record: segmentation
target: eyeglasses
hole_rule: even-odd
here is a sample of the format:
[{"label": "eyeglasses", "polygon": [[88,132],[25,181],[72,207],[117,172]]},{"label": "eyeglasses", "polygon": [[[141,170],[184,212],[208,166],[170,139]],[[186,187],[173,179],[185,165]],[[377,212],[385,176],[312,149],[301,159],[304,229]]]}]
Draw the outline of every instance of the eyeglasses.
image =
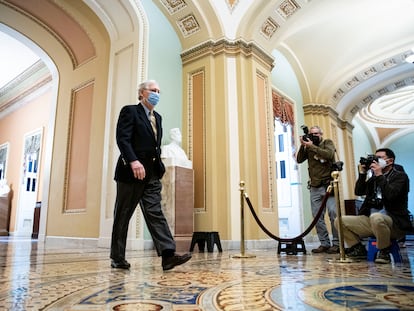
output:
[{"label": "eyeglasses", "polygon": [[158,89],[150,89],[146,88],[145,90],[157,93],[160,93],[160,90]]}]

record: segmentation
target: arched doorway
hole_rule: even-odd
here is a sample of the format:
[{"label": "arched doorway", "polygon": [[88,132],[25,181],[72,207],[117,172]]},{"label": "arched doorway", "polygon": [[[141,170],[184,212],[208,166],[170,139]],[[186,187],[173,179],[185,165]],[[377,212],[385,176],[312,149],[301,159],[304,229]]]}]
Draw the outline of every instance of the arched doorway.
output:
[{"label": "arched doorway", "polygon": [[58,79],[57,69],[50,57],[34,42],[26,36],[3,24],[0,24],[0,32],[18,43],[10,45],[4,47],[30,51],[23,53],[14,52],[15,59],[7,58],[8,63],[25,63],[18,56],[31,57],[32,62],[25,62],[27,68],[23,67],[22,71],[7,84],[7,91],[10,96],[3,99],[2,106],[3,139],[7,139],[11,144],[10,152],[13,164],[9,161],[8,181],[13,189],[13,205],[14,209],[10,215],[10,225],[11,235],[28,237],[32,236],[32,230],[34,226],[34,213],[36,202],[47,200],[49,193],[49,177],[47,173],[51,171],[51,162],[46,160],[51,157],[54,124],[56,105]]}]

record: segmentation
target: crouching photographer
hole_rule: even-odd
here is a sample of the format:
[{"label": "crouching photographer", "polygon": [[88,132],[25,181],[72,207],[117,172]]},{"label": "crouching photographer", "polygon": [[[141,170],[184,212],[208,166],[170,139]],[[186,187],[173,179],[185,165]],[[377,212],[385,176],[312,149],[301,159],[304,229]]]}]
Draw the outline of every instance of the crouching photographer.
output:
[{"label": "crouching photographer", "polygon": [[[359,175],[355,185],[355,195],[365,195],[364,201],[357,216],[342,216],[342,230],[345,243],[349,248],[345,250],[346,257],[354,259],[367,259],[367,251],[360,239],[375,236],[377,241],[377,247],[379,251],[374,263],[390,264],[390,248],[392,239],[399,239],[405,236],[405,231],[410,229],[411,225],[407,203],[408,203],[409,180],[405,172],[394,169],[395,155],[393,151],[387,148],[377,149],[375,155],[371,155],[365,158],[361,158],[358,167]],[[338,226],[337,218],[334,225]]]}]

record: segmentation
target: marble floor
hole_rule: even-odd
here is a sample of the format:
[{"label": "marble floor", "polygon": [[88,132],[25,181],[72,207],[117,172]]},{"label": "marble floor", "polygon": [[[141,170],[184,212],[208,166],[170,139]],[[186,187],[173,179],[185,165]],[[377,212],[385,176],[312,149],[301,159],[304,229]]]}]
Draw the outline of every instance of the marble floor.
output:
[{"label": "marble floor", "polygon": [[277,254],[277,249],[259,250],[247,250],[243,253],[247,258],[238,258],[239,251],[208,252],[200,253],[196,246],[191,261],[172,270],[163,272],[160,260],[153,251],[128,251],[127,256],[131,264],[130,271],[111,269],[107,248],[90,249],[46,248],[43,244],[31,239],[0,237],[0,310],[161,310],[190,311],[206,310],[365,310],[414,310],[414,241],[407,241],[407,247],[401,249],[404,262],[381,265],[364,261],[349,263],[337,260],[338,256],[323,254],[311,254],[310,249],[316,245],[306,245],[306,254],[289,255],[284,253]]}]

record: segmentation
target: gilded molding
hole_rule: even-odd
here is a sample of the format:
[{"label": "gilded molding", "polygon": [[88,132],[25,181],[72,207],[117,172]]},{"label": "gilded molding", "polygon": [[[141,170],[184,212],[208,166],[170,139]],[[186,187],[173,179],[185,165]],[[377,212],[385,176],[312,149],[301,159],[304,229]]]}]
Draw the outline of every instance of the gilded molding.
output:
[{"label": "gilded molding", "polygon": [[82,208],[73,208],[69,209],[68,206],[69,184],[69,175],[70,169],[71,161],[71,152],[73,141],[74,114],[76,102],[76,94],[83,89],[90,86],[90,85],[94,85],[95,81],[93,78],[89,80],[85,81],[72,89],[71,94],[70,110],[69,115],[69,120],[67,136],[66,145],[66,159],[65,164],[64,187],[63,203],[62,212],[65,213],[81,213],[86,211],[86,207]]},{"label": "gilded molding", "polygon": [[274,57],[270,55],[254,43],[252,42],[246,42],[240,39],[234,41],[230,41],[226,39],[221,39],[217,41],[210,40],[181,53],[181,58],[184,65],[199,59],[208,55],[215,56],[223,53],[230,55],[241,55],[245,57],[254,57],[265,65],[271,71],[274,65]]},{"label": "gilded molding", "polygon": [[[272,154],[271,150],[273,150],[274,134],[274,128],[273,121],[274,123],[273,112],[273,105],[271,102],[269,105],[269,98],[265,95],[265,101],[264,105],[266,113],[265,116],[272,116],[266,118],[266,148],[262,148],[262,152],[266,152],[267,164],[269,168],[267,171],[267,176],[268,184],[267,184],[269,199],[270,206],[266,208],[262,206],[262,210],[267,212],[271,211],[274,212],[276,204],[275,199],[275,193],[274,193],[276,182],[274,174],[275,170],[275,165],[274,158]],[[264,89],[263,91],[267,93],[269,89],[269,81],[267,75],[257,70],[256,73],[256,77],[262,79],[264,82]]]},{"label": "gilded molding", "polygon": [[[202,78],[203,90],[204,93],[205,77],[205,68],[201,68],[197,70],[188,74],[187,78],[188,90],[187,96],[188,100],[187,122],[188,122],[187,129],[188,127],[188,153],[189,159],[194,160],[194,126],[193,122],[194,106],[194,96],[193,92],[194,86],[194,77],[201,75]],[[206,154],[203,155],[202,172],[203,184],[204,186],[202,190],[203,192],[202,196],[203,200],[202,207],[196,207],[195,205],[194,211],[197,213],[201,213],[206,212],[207,207],[206,196],[206,186],[207,181],[206,176],[206,160],[205,162]],[[203,137],[202,141],[204,153],[206,149],[206,131],[205,126],[206,122],[205,117],[206,116],[205,109],[205,94],[203,94],[203,105],[202,109],[203,125],[202,133]]]},{"label": "gilded molding", "polygon": [[327,105],[317,104],[308,104],[303,106],[304,112],[305,115],[310,114],[318,114],[329,115],[337,117],[338,115],[338,113],[331,107]]},{"label": "gilded molding", "polygon": [[328,116],[333,120],[335,120],[337,126],[342,129],[346,129],[350,131],[352,131],[353,127],[354,126],[347,121],[340,118],[339,115],[336,110],[332,107],[327,105],[317,104],[309,104],[304,106],[303,105],[304,114],[307,115],[323,115]]}]

